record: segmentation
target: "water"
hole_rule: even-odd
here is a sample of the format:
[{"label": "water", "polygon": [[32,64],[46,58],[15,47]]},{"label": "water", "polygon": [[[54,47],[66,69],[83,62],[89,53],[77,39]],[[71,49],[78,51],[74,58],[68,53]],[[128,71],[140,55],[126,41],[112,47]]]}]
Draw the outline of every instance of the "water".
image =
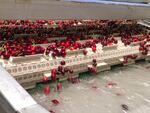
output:
[{"label": "water", "polygon": [[[80,83],[76,84],[73,84],[66,82],[63,83],[63,89],[60,93],[52,91],[51,92],[48,96],[45,96],[42,91],[42,89],[31,91],[30,92],[30,93],[37,102],[47,109],[50,110],[54,111],[56,113],[149,113],[150,111],[150,68],[149,70],[150,64],[148,63],[140,64],[124,67],[116,68],[110,71],[103,72],[93,76],[87,77],[82,78]],[[51,101],[53,99],[58,99],[61,103],[57,106],[53,105]],[[126,110],[126,111],[122,109],[122,104],[124,104],[128,106],[128,110]],[[115,84],[113,85],[109,85],[107,84],[111,82]],[[53,87],[54,83],[50,86]]]}]

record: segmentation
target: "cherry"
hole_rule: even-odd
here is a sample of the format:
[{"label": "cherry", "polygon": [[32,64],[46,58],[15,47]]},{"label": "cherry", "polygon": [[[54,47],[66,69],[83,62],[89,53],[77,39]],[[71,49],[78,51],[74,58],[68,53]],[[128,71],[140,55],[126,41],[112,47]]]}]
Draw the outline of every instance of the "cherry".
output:
[{"label": "cherry", "polygon": [[65,46],[65,42],[62,41],[60,44],[61,46]]},{"label": "cherry", "polygon": [[93,59],[92,62],[95,63],[97,62],[96,59]]},{"label": "cherry", "polygon": [[65,74],[66,73],[70,71],[69,70],[66,66],[64,69]]},{"label": "cherry", "polygon": [[92,51],[95,52],[96,52],[96,47],[92,47]]},{"label": "cherry", "polygon": [[65,65],[66,63],[63,59],[60,63],[61,65]]},{"label": "cherry", "polygon": [[125,60],[124,59],[123,64],[127,64],[128,62],[129,61]]},{"label": "cherry", "polygon": [[135,59],[139,56],[136,55],[132,55],[132,59]]},{"label": "cherry", "polygon": [[146,41],[142,42],[141,41],[140,46],[143,47],[146,43]]},{"label": "cherry", "polygon": [[93,63],[93,66],[96,67],[97,65],[97,63]]},{"label": "cherry", "polygon": [[61,70],[61,75],[64,76],[65,75],[65,71],[63,70]]},{"label": "cherry", "polygon": [[61,91],[62,89],[62,85],[63,84],[59,83],[57,85],[57,91]]},{"label": "cherry", "polygon": [[63,67],[62,66],[58,66],[58,71],[62,71],[63,69]]},{"label": "cherry", "polygon": [[50,50],[47,49],[45,53],[47,56],[50,52]]},{"label": "cherry", "polygon": [[70,47],[71,52],[72,51],[76,49],[74,47]]},{"label": "cherry", "polygon": [[83,50],[83,54],[86,55],[87,55],[87,50]]},{"label": "cherry", "polygon": [[51,79],[54,81],[56,81],[56,76],[57,70],[56,69],[52,69],[51,72]]},{"label": "cherry", "polygon": [[4,59],[9,59],[10,55],[7,51],[3,51],[1,54],[1,57]]},{"label": "cherry", "polygon": [[65,44],[65,48],[68,48],[70,45],[71,44],[67,41]]},{"label": "cherry", "polygon": [[56,113],[52,110],[49,110],[50,113]]},{"label": "cherry", "polygon": [[96,73],[96,68],[92,68],[91,71],[92,73]]},{"label": "cherry", "polygon": [[116,40],[114,40],[114,43],[117,44],[119,42]]},{"label": "cherry", "polygon": [[50,93],[50,86],[46,86],[45,88],[44,86],[44,94],[47,95]]},{"label": "cherry", "polygon": [[88,67],[88,71],[91,72],[92,68],[90,67]]},{"label": "cherry", "polygon": [[47,82],[49,80],[47,76],[43,76],[43,80],[42,78],[43,82]]},{"label": "cherry", "polygon": [[50,102],[54,103],[52,104],[56,106],[60,104],[60,102],[56,99],[54,99]]},{"label": "cherry", "polygon": [[77,41],[74,46],[75,49],[79,48],[80,45]]},{"label": "cherry", "polygon": [[143,55],[147,55],[149,53],[145,51],[142,52]]},{"label": "cherry", "polygon": [[63,51],[60,53],[62,57],[65,57],[67,53],[65,52],[67,51]]},{"label": "cherry", "polygon": [[56,52],[54,52],[50,55],[52,55],[52,57],[56,57],[57,53],[56,55]]},{"label": "cherry", "polygon": [[71,70],[70,68],[69,73],[72,74],[73,72],[72,68]]},{"label": "cherry", "polygon": [[139,51],[143,51],[144,49],[144,47],[140,47],[139,50]]}]

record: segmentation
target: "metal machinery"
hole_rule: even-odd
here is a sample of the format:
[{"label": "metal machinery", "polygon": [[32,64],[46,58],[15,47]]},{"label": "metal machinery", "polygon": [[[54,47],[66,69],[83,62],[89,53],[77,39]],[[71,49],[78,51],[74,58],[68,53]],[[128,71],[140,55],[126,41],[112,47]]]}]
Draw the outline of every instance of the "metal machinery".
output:
[{"label": "metal machinery", "polygon": [[[144,25],[149,27],[149,23],[148,19],[150,18],[150,14],[149,13],[150,9],[149,0],[142,1],[146,4],[139,2],[134,3],[122,2],[116,2],[93,0],[88,1],[86,0],[59,0],[61,1],[55,0],[14,0],[0,0],[0,18],[3,19],[33,19],[31,20],[38,19],[138,19],[140,24]],[[22,84],[25,88],[34,87],[36,81],[41,81],[40,80],[42,75],[40,74],[36,74],[36,80],[34,78],[32,73],[40,72],[44,72],[48,70],[52,69],[52,67],[56,67],[61,60],[62,59],[52,60],[52,62],[46,61],[41,62],[37,61],[33,63],[29,64],[27,63],[23,65],[16,65],[8,66],[4,63],[0,68],[0,106],[5,111],[0,111],[0,113],[50,113],[35,102],[29,94],[19,85]],[[91,67],[89,62],[94,58],[101,59],[98,65],[100,67],[99,71],[105,70],[109,70],[111,65],[121,63],[123,60],[123,56],[131,54],[135,54],[138,55],[138,59],[145,58],[148,60],[150,59],[149,54],[146,57],[141,55],[138,50],[139,47],[134,43],[132,47],[125,47],[121,45],[118,46],[116,45],[106,48],[99,47],[99,52],[93,54],[91,50],[90,56],[86,56],[87,61],[84,61],[84,55],[77,58],[66,58],[67,64],[72,67],[76,69],[76,76],[78,76],[78,71],[86,70],[87,66]],[[11,58],[10,61],[13,62],[21,60],[25,60],[29,58]],[[30,78],[31,81],[19,79],[23,74],[26,78]],[[85,64],[80,64],[78,65],[72,62],[79,63],[77,61],[87,63]],[[44,75],[51,76],[48,72]],[[132,60],[128,63],[134,63],[134,60]],[[42,56],[36,56],[37,59]],[[79,50],[76,54],[80,54]],[[117,47],[122,48],[117,50]],[[144,18],[146,20],[140,20]],[[104,52],[101,51],[104,49]],[[35,58],[33,55],[33,59]]]}]

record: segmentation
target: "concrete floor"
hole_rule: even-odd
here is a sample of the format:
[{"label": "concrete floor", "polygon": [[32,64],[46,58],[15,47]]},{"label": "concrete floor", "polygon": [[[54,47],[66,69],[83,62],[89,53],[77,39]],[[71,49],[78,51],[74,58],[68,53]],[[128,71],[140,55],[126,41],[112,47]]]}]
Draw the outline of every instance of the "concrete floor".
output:
[{"label": "concrete floor", "polygon": [[0,113],[6,113],[1,106],[0,107]]},{"label": "concrete floor", "polygon": [[[63,84],[63,89],[60,93],[52,91],[49,95],[45,96],[43,93],[42,89],[29,91],[31,92],[30,93],[36,101],[47,109],[50,110],[54,111],[56,113],[85,113],[83,112],[90,113],[149,113],[150,111],[150,64],[148,63],[142,63],[138,64],[125,67],[121,67],[113,69],[110,71],[102,72],[97,75],[92,76],[88,77],[82,78],[80,83],[76,84],[73,84],[65,82]],[[53,105],[51,102],[52,99],[58,99],[61,103],[57,106]],[[123,110],[123,109],[122,105],[126,105],[128,106],[128,110]],[[49,86],[53,87],[54,83]],[[111,82],[114,85],[110,85]]]}]

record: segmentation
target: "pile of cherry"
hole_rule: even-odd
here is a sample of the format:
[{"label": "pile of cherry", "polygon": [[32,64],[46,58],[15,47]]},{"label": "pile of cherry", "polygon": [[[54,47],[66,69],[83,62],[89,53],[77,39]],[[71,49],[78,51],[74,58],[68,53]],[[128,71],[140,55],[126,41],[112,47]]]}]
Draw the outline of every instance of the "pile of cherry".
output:
[{"label": "pile of cherry", "polygon": [[[77,39],[70,38],[66,38],[66,39],[61,41],[57,41],[57,40],[51,43],[49,43],[47,39],[39,40],[40,41],[36,40],[39,38],[34,38],[35,37],[31,38],[27,38],[27,39],[22,38],[18,38],[13,41],[6,41],[6,42],[1,44],[0,50],[0,54],[1,58],[5,59],[9,59],[10,55],[11,56],[15,57],[28,55],[43,54],[47,54],[45,55],[51,54],[53,58],[54,57],[65,57],[67,54],[67,50],[73,51],[78,49],[82,49],[83,50],[83,54],[86,55],[87,53],[86,47],[87,48],[91,48],[93,52],[96,52],[96,44],[100,43],[104,46],[111,45],[115,43],[116,44],[117,44],[117,40],[113,38],[97,38],[93,39],[92,37],[89,37],[89,40],[83,41],[84,42],[75,40]],[[50,45],[46,48],[45,48],[39,45],[42,44],[47,44]],[[35,44],[40,44],[38,45],[33,45]]]},{"label": "pile of cherry", "polygon": [[127,64],[130,59],[136,59],[137,57],[137,55],[128,55],[123,57],[124,61],[123,59],[123,64]]},{"label": "pile of cherry", "polygon": [[46,55],[50,54],[51,52],[52,57],[57,57],[55,56],[59,57],[62,56],[60,57],[65,57],[67,54],[66,50],[67,51],[68,48],[71,51],[79,49],[82,49],[83,50],[83,54],[86,55],[87,53],[86,47],[87,48],[91,48],[93,52],[96,52],[97,48],[96,44],[100,43],[103,45],[101,46],[106,46],[116,44],[119,42],[114,38],[113,37],[109,38],[96,38],[94,39],[89,37],[89,40],[87,40],[83,42],[78,41],[74,41],[70,38],[65,39],[67,40],[59,41],[54,41],[56,42],[52,44],[47,47],[46,51]]},{"label": "pile of cherry", "polygon": [[[65,67],[66,63],[63,59],[60,63],[60,64],[57,68],[53,68],[51,71],[51,80],[55,82],[57,81],[57,75],[64,76],[66,76],[67,74],[68,80],[69,81],[73,83],[75,83],[78,82],[74,80],[77,80],[73,78],[75,77],[72,77],[72,75],[74,72],[71,68]],[[48,77],[44,76],[43,77],[42,81],[45,82],[46,82],[50,79]]]},{"label": "pile of cherry", "polygon": [[[76,50],[81,49],[83,50],[83,54],[87,56],[88,52],[85,48],[91,48],[93,52],[96,52],[97,50],[96,44],[101,43],[102,46],[107,46],[115,44],[119,42],[113,37],[113,33],[118,33],[122,36],[121,41],[126,45],[130,45],[131,42],[134,42],[144,40],[146,37],[147,41],[150,41],[150,37],[149,36],[137,37],[133,37],[128,34],[134,34],[138,33],[137,31],[143,32],[141,26],[137,25],[135,21],[126,20],[122,21],[117,20],[113,21],[105,20],[59,20],[56,21],[52,20],[38,20],[34,21],[28,20],[0,20],[0,40],[5,42],[0,45],[0,54],[1,58],[5,59],[9,59],[10,55],[15,57],[27,55],[43,54],[47,55],[49,54],[53,56],[51,57],[64,57],[68,54],[67,53],[68,50],[72,51]],[[47,40],[49,39],[47,38],[53,38],[53,36],[64,37],[62,36],[68,37],[64,40],[60,40],[62,41],[55,40],[51,42]],[[95,33],[95,30],[99,37],[95,38],[94,38],[87,33]],[[13,37],[17,34],[30,34],[22,37],[19,35],[21,37]],[[46,44],[50,45],[46,48],[42,48],[44,47],[39,44]],[[142,48],[145,50],[143,53],[146,53],[146,49]],[[36,37],[31,35],[36,34]],[[86,33],[82,33],[82,32],[82,31]]]},{"label": "pile of cherry", "polygon": [[[106,25],[109,21],[93,20],[86,21],[82,20],[60,20],[56,21],[52,20],[38,20],[34,21],[28,20],[0,20],[0,40],[13,40],[15,34],[36,34],[41,37],[50,37],[59,36],[57,37],[68,36],[78,34],[78,32],[86,32],[92,29],[93,30],[97,30],[100,28],[97,26],[103,26],[104,22],[105,22]],[[80,26],[79,30],[76,29],[77,28],[73,29],[74,27],[72,26]],[[77,30],[75,32],[75,29]]]},{"label": "pile of cherry", "polygon": [[121,40],[124,44],[125,46],[128,45],[129,45],[133,42],[147,41],[149,42],[150,40],[150,35],[148,33],[145,35],[143,35],[139,36],[141,35],[137,36],[139,35],[135,36],[127,35],[122,35]]},{"label": "pile of cherry", "polygon": [[139,50],[143,55],[147,55],[149,50],[150,44],[147,44],[147,41],[143,41],[145,42],[141,42],[140,45]]},{"label": "pile of cherry", "polygon": [[[67,75],[68,79],[68,81],[74,84],[75,83],[79,83],[80,82],[78,78],[73,77],[72,74],[75,72],[73,70],[67,67],[65,67],[66,63],[63,59],[60,63],[60,64],[57,68],[53,68],[51,71],[51,79],[54,83],[55,81],[57,85],[56,84],[56,88],[54,88],[54,91],[61,91],[62,89],[62,84],[58,82],[57,81],[57,75],[63,76]],[[44,94],[48,95],[50,92],[50,86],[48,85],[49,86],[45,86],[43,90],[44,90]],[[44,82],[48,82],[49,81],[49,77],[45,76],[43,76],[42,81]]]},{"label": "pile of cherry", "polygon": [[44,48],[40,46],[36,46],[31,44],[26,44],[18,43],[14,41],[15,42],[8,41],[8,42],[2,45],[0,49],[1,49],[0,52],[0,54],[1,58],[5,59],[9,59],[10,56],[16,57],[19,56],[32,55],[39,54],[43,54],[45,50]]},{"label": "pile of cherry", "polygon": [[[9,42],[13,43],[14,41],[15,43],[21,43],[21,44],[32,44],[32,45],[35,45],[35,44],[48,44],[49,43],[48,39],[46,37],[42,37],[42,38],[41,37],[36,37],[36,36],[27,36],[27,37],[20,37],[20,38],[16,38],[14,40],[8,41]],[[7,42],[7,41],[6,42]]]},{"label": "pile of cherry", "polygon": [[[142,55],[147,55],[149,50],[150,44],[147,44],[148,41],[149,43],[150,37],[148,36],[145,37],[141,40],[139,40],[143,42],[140,42],[140,44],[139,51],[140,51]],[[128,55],[123,57],[124,59],[123,63],[126,64],[127,64],[129,59],[135,59],[139,56],[135,55]],[[142,41],[142,40],[146,40],[147,41]],[[134,41],[137,42],[139,41]]]},{"label": "pile of cherry", "polygon": [[[143,32],[143,29],[133,21],[125,21],[127,20],[122,21],[114,20],[116,21],[108,20],[62,20],[55,21],[53,20],[38,20],[34,21],[28,20],[0,20],[0,40],[12,40],[15,38],[15,34],[35,34],[40,37],[42,38],[45,37],[49,38],[50,37],[62,37],[67,36],[65,37],[72,36],[82,36],[86,35],[99,34],[106,36],[108,36],[115,32],[119,33],[120,35],[123,31],[126,34],[128,34],[132,32],[132,34],[135,34],[139,32],[137,31]],[[129,23],[134,23],[132,24],[134,25],[130,24],[131,28],[129,27]],[[133,28],[134,28],[134,30],[130,29]]]},{"label": "pile of cherry", "polygon": [[95,74],[97,71],[96,66],[97,68],[97,61],[98,60],[94,59],[92,61],[92,67],[88,67],[88,71],[91,73]]}]

